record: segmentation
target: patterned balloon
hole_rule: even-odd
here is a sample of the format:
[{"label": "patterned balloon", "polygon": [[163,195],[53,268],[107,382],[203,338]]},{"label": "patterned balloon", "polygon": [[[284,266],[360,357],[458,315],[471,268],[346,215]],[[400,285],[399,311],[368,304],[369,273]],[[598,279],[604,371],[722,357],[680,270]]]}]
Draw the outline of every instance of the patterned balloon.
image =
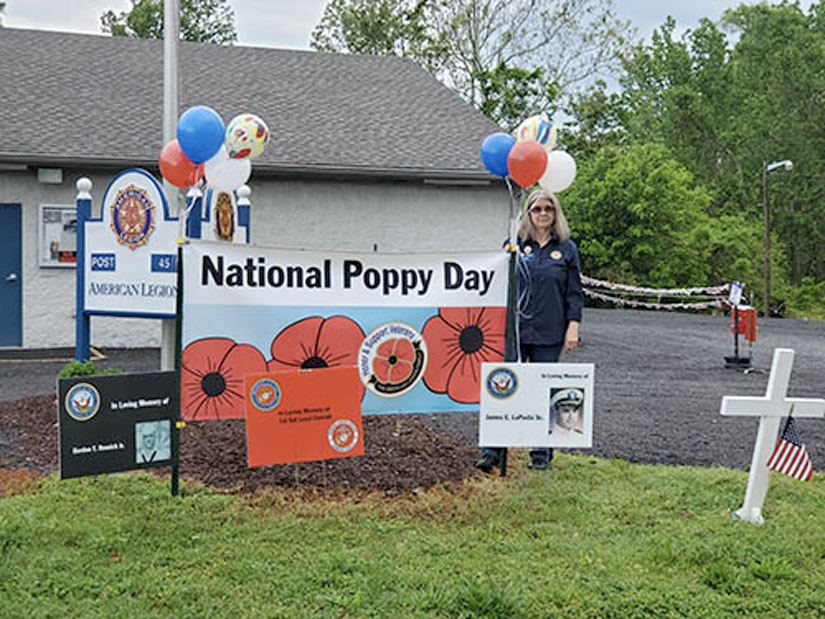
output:
[{"label": "patterned balloon", "polygon": [[232,119],[227,128],[226,133],[225,144],[229,157],[234,159],[255,158],[263,152],[265,144],[269,141],[270,135],[268,128],[262,119],[252,114],[241,114]]},{"label": "patterned balloon", "polygon": [[539,142],[549,152],[555,147],[557,136],[557,129],[549,119],[543,115],[537,115],[528,118],[521,123],[515,133],[516,141],[529,140],[533,140]]}]

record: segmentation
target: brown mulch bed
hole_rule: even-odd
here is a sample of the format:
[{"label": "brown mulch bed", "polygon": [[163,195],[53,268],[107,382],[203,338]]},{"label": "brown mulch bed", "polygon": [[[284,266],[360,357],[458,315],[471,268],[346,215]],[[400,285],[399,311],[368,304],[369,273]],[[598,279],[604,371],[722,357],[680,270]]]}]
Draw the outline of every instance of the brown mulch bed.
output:
[{"label": "brown mulch bed", "polygon": [[[412,492],[442,483],[457,482],[480,475],[473,465],[478,453],[477,449],[423,423],[414,416],[366,416],[363,421],[364,429],[365,456],[359,457],[249,469],[246,464],[245,425],[242,420],[188,422],[181,434],[180,477],[223,491],[249,493],[265,487],[285,487],[379,491],[389,495]],[[58,469],[57,409],[54,396],[36,396],[0,404],[0,496],[13,492],[31,478],[32,473],[48,474]],[[168,468],[155,470],[168,475]]]}]

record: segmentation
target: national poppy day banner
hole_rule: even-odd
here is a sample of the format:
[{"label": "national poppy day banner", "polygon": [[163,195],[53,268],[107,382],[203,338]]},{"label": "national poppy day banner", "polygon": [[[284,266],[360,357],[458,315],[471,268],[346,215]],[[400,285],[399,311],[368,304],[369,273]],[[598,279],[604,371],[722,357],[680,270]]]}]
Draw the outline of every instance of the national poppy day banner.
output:
[{"label": "national poppy day banner", "polygon": [[478,411],[480,363],[501,361],[504,357],[508,264],[504,251],[410,254],[357,253],[291,250],[191,240],[183,249],[183,280],[181,408],[184,419],[244,418],[244,375],[270,371],[351,366],[358,368],[363,414]]}]

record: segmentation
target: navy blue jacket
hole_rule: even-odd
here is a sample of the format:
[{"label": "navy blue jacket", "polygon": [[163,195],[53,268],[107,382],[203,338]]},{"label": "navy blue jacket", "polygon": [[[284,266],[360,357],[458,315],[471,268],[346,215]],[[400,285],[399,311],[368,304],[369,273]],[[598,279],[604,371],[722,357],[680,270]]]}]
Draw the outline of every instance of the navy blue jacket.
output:
[{"label": "navy blue jacket", "polygon": [[519,242],[518,267],[518,293],[521,300],[519,316],[520,342],[526,344],[536,344],[555,345],[563,342],[568,321],[581,321],[583,302],[579,255],[575,243],[570,239],[559,243],[554,237],[544,248],[531,239]]}]

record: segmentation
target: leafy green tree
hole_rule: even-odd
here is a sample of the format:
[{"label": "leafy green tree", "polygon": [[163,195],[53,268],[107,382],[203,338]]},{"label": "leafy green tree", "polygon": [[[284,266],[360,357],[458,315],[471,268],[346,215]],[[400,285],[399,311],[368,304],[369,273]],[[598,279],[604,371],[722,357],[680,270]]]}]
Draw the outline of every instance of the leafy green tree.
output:
[{"label": "leafy green tree", "polygon": [[562,198],[581,253],[584,272],[590,276],[628,283],[665,287],[693,286],[742,279],[757,286],[761,229],[757,223],[749,222],[740,216],[727,216],[721,219],[711,217],[706,213],[712,202],[712,196],[683,165],[676,161],[667,147],[656,143],[637,143],[625,149],[608,145],[580,165],[576,181]]},{"label": "leafy green tree", "polygon": [[545,79],[545,71],[540,68],[529,70],[516,67],[509,67],[502,62],[491,70],[484,70],[478,75],[480,94],[478,109],[488,117],[496,119],[501,125],[514,129],[523,120],[528,110],[543,110],[550,112],[552,108],[550,102],[555,101],[558,95],[558,88],[556,84]]},{"label": "leafy green tree", "polygon": [[825,2],[812,4],[806,16],[796,4],[741,6],[725,14],[725,23],[740,36],[731,53],[731,60],[736,68],[737,88],[746,93],[739,108],[741,122],[736,132],[745,170],[750,172],[750,178],[760,173],[765,162],[786,158],[794,161],[792,174],[773,173],[770,183],[772,228],[787,248],[792,283],[797,284],[806,276],[825,281],[825,256],[821,249],[825,240],[825,204],[823,200],[825,185],[822,172],[825,167],[825,128],[821,108],[825,100],[825,28],[823,22]]},{"label": "leafy green tree", "polygon": [[612,0],[418,0],[331,0],[312,35],[313,48],[329,51],[402,55],[414,59],[471,103],[506,125],[539,111],[549,111],[594,77],[617,69],[619,53],[626,47],[631,30],[629,24],[618,19],[613,10]]},{"label": "leafy green tree", "polygon": [[602,80],[597,80],[594,84],[574,97],[566,111],[570,119],[565,124],[564,130],[560,135],[560,140],[570,153],[575,153],[577,158],[584,159],[591,157],[602,148],[609,145],[617,146],[626,145],[632,140],[625,126],[627,103],[623,92],[608,92],[607,84]]},{"label": "leafy green tree", "polygon": [[[237,37],[234,26],[234,12],[228,4],[228,0],[180,0],[180,28],[182,39],[190,41],[229,44],[236,41]],[[117,36],[163,39],[163,0],[130,0],[132,4],[131,10],[117,14],[110,10],[106,11],[101,17],[102,31]]]},{"label": "leafy green tree", "polygon": [[[825,131],[821,111],[825,95],[825,3],[817,2],[806,13],[795,3],[742,5],[725,13],[720,25],[703,19],[699,27],[676,39],[674,20],[668,19],[648,45],[639,45],[627,59],[620,104],[613,117],[618,118],[622,129],[616,135],[625,143],[653,141],[666,145],[677,159],[711,192],[713,198],[708,212],[715,217],[743,216],[750,226],[762,224],[762,171],[765,163],[786,158],[795,161],[792,174],[777,172],[770,176],[770,203],[773,232],[786,253],[789,282],[798,284],[804,276],[825,280],[825,255],[820,249],[825,241],[825,183],[821,172],[825,167]],[[603,127],[611,116],[595,115]],[[722,28],[731,31],[734,36],[726,37]]]},{"label": "leafy green tree", "polygon": [[315,49],[321,51],[408,57],[416,60],[434,74],[444,65],[446,49],[439,41],[437,30],[430,25],[435,19],[436,2],[425,0],[331,0],[325,8],[323,16],[311,34],[311,46]]}]

